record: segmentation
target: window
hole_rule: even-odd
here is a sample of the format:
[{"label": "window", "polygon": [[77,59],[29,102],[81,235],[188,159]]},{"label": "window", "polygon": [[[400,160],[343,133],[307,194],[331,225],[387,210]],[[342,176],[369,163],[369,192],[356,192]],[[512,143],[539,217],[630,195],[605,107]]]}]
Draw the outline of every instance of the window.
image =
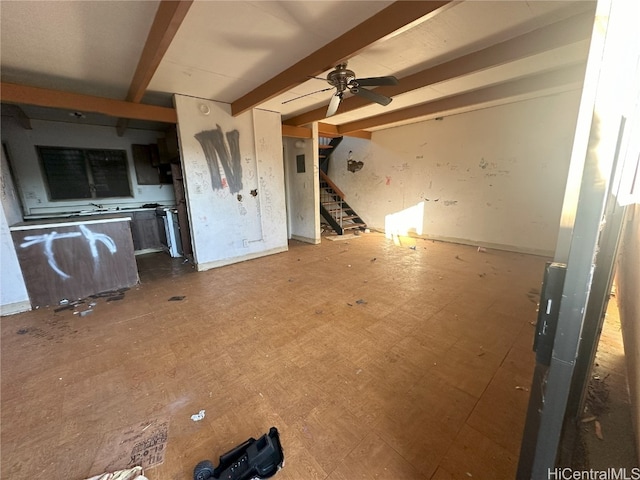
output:
[{"label": "window", "polygon": [[116,197],[132,197],[131,188],[128,170],[127,156],[125,150],[82,149],[59,147],[36,146],[37,148],[48,189],[50,200],[98,199]]}]

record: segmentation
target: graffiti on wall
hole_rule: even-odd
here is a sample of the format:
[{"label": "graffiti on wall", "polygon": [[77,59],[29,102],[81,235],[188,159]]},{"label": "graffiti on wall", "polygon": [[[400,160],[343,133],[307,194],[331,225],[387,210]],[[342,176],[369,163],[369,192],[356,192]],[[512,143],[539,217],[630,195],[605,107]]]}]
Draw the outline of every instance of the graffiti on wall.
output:
[{"label": "graffiti on wall", "polygon": [[[239,134],[238,130],[233,130],[224,134],[219,124],[216,129],[203,131],[195,135],[203,150],[209,168],[211,179],[211,185],[214,190],[219,190],[228,186],[231,193],[238,193],[242,188],[242,168],[239,141]],[[224,173],[224,179],[222,175],[221,168]]]},{"label": "graffiti on wall", "polygon": [[99,262],[99,254],[97,246],[97,241],[105,245],[111,254],[117,253],[117,248],[114,241],[108,235],[94,232],[84,225],[79,225],[80,232],[73,232],[59,233],[55,231],[46,234],[25,236],[23,241],[20,245],[21,248],[25,248],[39,244],[43,244],[43,252],[50,267],[65,280],[71,277],[59,267],[56,261],[53,249],[53,242],[56,240],[81,237],[84,237],[88,245],[96,267]]}]

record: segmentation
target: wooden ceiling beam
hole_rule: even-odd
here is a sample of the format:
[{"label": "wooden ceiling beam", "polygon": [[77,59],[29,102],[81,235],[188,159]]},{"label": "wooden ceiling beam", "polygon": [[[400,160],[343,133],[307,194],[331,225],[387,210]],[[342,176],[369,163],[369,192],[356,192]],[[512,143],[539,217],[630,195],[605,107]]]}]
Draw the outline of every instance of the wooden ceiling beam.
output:
[{"label": "wooden ceiling beam", "polygon": [[339,37],[335,39],[240,98],[231,103],[232,115],[236,116],[308,80],[309,76],[316,76],[347,60],[375,42],[434,16],[456,1],[396,1],[387,7]]},{"label": "wooden ceiling beam", "polygon": [[312,130],[309,128],[293,126],[282,124],[282,137],[307,138],[312,138]]},{"label": "wooden ceiling beam", "polygon": [[45,107],[66,109],[76,111],[99,113],[114,117],[170,123],[177,124],[177,117],[175,109],[171,108],[149,105],[67,92],[22,85],[2,82],[0,86],[0,100],[5,103],[34,105]]},{"label": "wooden ceiling beam", "polygon": [[565,86],[577,88],[584,78],[585,63],[575,65],[507,82],[461,94],[448,97],[434,101],[347,123],[337,126],[337,133],[348,136],[349,132],[378,127],[416,118],[444,114],[448,111],[476,106],[536,92]]},{"label": "wooden ceiling beam", "polygon": [[183,0],[179,1],[167,0],[162,0],[158,8],[130,86],[126,100],[130,102],[139,103],[142,99],[160,63],[187,14],[194,0]]},{"label": "wooden ceiling beam", "polygon": [[[376,92],[391,97],[424,87],[492,68],[563,46],[586,40],[591,35],[593,24],[593,13],[587,12],[543,27],[528,33],[421,71],[400,79],[399,85],[393,86],[386,86],[375,88]],[[326,112],[326,105],[283,121],[283,124],[301,126],[325,118]],[[353,96],[342,101],[337,114],[344,113],[373,103],[363,97]]]},{"label": "wooden ceiling beam", "polygon": [[[156,13],[135,72],[130,85],[126,100],[135,103],[140,103],[160,63],[187,14],[194,0],[175,1],[171,0],[162,0]],[[116,127],[118,135],[122,136],[128,125],[128,119],[122,118],[117,121]]]},{"label": "wooden ceiling beam", "polygon": [[318,122],[318,132],[319,136],[326,137],[334,137],[345,136],[361,138],[366,139],[371,139],[371,132],[363,130],[354,130],[344,133],[339,132],[338,127],[334,125],[325,123]]}]

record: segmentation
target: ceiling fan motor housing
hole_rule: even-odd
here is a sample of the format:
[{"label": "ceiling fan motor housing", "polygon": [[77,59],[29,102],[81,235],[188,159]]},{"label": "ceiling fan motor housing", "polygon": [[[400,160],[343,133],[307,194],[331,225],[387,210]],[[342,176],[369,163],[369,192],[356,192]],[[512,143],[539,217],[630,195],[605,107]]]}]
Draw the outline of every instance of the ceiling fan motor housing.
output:
[{"label": "ceiling fan motor housing", "polygon": [[338,92],[342,92],[347,89],[350,83],[354,81],[356,77],[354,72],[346,68],[346,62],[337,66],[335,70],[331,72],[327,76],[327,82],[333,86],[337,88]]}]

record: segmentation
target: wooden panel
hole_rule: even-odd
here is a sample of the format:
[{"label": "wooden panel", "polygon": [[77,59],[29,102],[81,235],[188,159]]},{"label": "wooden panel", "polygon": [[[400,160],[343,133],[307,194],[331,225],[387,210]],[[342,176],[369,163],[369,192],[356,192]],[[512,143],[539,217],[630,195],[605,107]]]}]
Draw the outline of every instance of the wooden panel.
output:
[{"label": "wooden panel", "polygon": [[133,219],[131,225],[134,249],[135,251],[150,249],[162,249],[162,245],[159,232],[158,221],[155,210],[151,210],[149,211],[137,211],[133,213]]},{"label": "wooden panel", "polygon": [[63,299],[73,300],[104,291],[133,286],[138,282],[138,277],[129,222],[125,220],[117,222],[82,224],[67,226],[50,226],[39,229],[13,231],[12,235],[32,306],[56,305]]},{"label": "wooden panel", "polygon": [[179,226],[182,249],[182,253],[185,257],[189,257],[193,255],[190,231],[185,192],[184,185],[183,171],[180,163],[172,163],[171,166],[172,176],[176,201]]}]

